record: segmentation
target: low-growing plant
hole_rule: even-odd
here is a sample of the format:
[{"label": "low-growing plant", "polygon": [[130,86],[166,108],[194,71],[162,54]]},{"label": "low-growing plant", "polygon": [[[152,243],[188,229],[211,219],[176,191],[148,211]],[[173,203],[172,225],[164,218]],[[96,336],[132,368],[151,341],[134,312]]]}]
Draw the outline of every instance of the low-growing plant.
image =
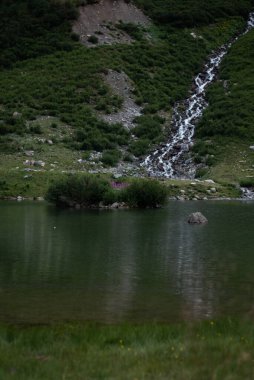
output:
[{"label": "low-growing plant", "polygon": [[208,172],[208,168],[206,167],[201,167],[196,170],[195,178],[200,178],[204,177],[207,173]]},{"label": "low-growing plant", "polygon": [[101,161],[107,166],[115,166],[119,161],[121,157],[121,152],[115,149],[113,150],[105,150],[103,153]]},{"label": "low-growing plant", "polygon": [[141,140],[134,141],[130,144],[129,151],[134,155],[138,157],[145,155],[148,151],[149,149],[150,143],[148,139],[139,139]]}]

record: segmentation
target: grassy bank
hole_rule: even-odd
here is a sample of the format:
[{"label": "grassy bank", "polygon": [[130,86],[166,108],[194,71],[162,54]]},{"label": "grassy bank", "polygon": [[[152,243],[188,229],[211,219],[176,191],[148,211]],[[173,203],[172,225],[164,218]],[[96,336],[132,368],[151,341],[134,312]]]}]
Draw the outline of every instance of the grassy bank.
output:
[{"label": "grassy bank", "polygon": [[[15,198],[19,196],[29,199],[32,198],[45,197],[48,190],[52,185],[58,181],[62,181],[66,177],[66,173],[41,171],[28,174],[22,173],[17,169],[11,170],[5,169],[7,170],[0,170],[0,199],[11,198]],[[188,199],[195,199],[200,200],[204,199],[225,198],[239,198],[241,195],[239,188],[234,182],[223,182],[219,181],[215,183],[211,183],[203,181],[179,180],[164,180],[162,182],[167,192],[168,197],[172,198],[177,197]],[[107,181],[112,182],[116,181],[110,174],[100,175]],[[131,182],[133,178],[129,177],[121,178],[116,182]],[[115,199],[114,197],[110,200],[121,201],[120,199]],[[81,174],[78,170],[77,174]]]},{"label": "grassy bank", "polygon": [[254,324],[249,321],[238,321],[226,320],[224,321],[210,321],[188,325],[183,324],[179,325],[101,326],[88,324],[80,325],[71,324],[59,326],[33,327],[21,327],[1,326],[0,331],[0,377],[5,380],[14,379],[22,380],[89,379],[138,379],[205,380],[224,380],[228,379],[235,380],[252,379],[254,375]]}]

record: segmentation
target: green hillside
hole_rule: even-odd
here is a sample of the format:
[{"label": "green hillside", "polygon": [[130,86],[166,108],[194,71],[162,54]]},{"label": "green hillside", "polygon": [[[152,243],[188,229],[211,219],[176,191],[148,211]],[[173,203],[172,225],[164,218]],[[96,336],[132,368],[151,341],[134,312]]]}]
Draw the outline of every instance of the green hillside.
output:
[{"label": "green hillside", "polygon": [[214,22],[220,18],[225,18],[235,16],[239,16],[246,17],[254,5],[252,0],[244,0],[240,1],[236,0],[216,0],[211,2],[204,0],[191,0],[187,1],[181,0],[135,0],[136,4],[144,9],[157,23],[170,24],[180,28],[191,27],[201,25],[206,25]]},{"label": "green hillside", "polygon": [[[136,158],[145,154],[168,135],[170,117],[173,104],[187,96],[192,84],[192,77],[198,73],[210,52],[226,42],[244,27],[245,18],[253,5],[253,1],[216,1],[211,4],[200,0],[193,0],[188,2],[171,0],[163,1],[135,1],[154,21],[146,28],[129,24],[113,26],[124,28],[134,40],[131,44],[121,44],[86,47],[80,44],[77,35],[72,32],[71,26],[78,13],[77,2],[42,0],[21,0],[17,1],[2,1],[0,5],[0,41],[1,53],[0,67],[0,195],[43,195],[49,182],[64,171],[108,170],[119,161],[130,166],[127,172],[131,176]],[[230,89],[224,89],[223,82],[216,83],[208,93],[210,105],[198,127],[198,143],[194,149],[195,159],[203,161],[205,165],[216,165],[227,156],[218,142],[218,136],[233,138],[235,144],[238,138],[246,149],[253,132],[254,109],[252,100],[253,62],[252,46],[254,34],[250,33],[239,41],[225,61],[221,71],[221,80],[226,81]],[[124,99],[115,93],[103,79],[109,70],[127,73],[134,88],[133,96],[137,104],[143,108],[143,116],[136,118],[136,126],[130,134],[121,123],[109,124],[103,120],[103,115],[108,115],[121,109]],[[46,164],[39,168],[23,163],[30,160],[42,161]],[[89,159],[91,152],[102,152],[102,157]],[[238,172],[228,179],[234,181],[240,178]],[[206,143],[207,139],[213,140],[207,148]],[[29,151],[33,152],[32,159],[27,156]],[[199,38],[192,38],[194,32]],[[77,161],[82,159],[82,165]]]}]

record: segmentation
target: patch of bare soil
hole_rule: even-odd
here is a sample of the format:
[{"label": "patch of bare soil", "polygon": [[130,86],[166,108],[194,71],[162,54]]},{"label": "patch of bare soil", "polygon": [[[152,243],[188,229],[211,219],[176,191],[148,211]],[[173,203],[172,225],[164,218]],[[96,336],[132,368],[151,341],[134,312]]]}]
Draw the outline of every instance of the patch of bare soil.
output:
[{"label": "patch of bare soil", "polygon": [[[121,21],[124,23],[131,23],[146,26],[150,25],[150,21],[143,13],[143,12],[130,2],[126,2],[123,0],[102,0],[97,3],[80,7],[80,14],[78,19],[73,26],[73,32],[77,33],[80,37],[80,41],[84,44],[91,47],[100,44],[127,43],[132,42],[131,36],[114,26]],[[97,39],[96,44],[90,40],[92,36],[96,36]]]},{"label": "patch of bare soil", "polygon": [[123,72],[117,72],[109,69],[107,75],[104,76],[105,82],[111,87],[113,92],[117,95],[123,98],[123,104],[120,111],[112,114],[106,115],[100,115],[103,120],[109,123],[120,123],[130,130],[134,125],[133,121],[136,117],[141,115],[142,108],[135,103],[132,92],[133,92],[134,88],[128,76]]}]

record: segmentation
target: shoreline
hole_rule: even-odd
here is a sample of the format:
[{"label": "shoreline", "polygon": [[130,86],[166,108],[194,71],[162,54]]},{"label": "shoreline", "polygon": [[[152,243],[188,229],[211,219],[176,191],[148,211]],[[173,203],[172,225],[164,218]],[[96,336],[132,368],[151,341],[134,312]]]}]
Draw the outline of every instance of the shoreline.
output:
[{"label": "shoreline", "polygon": [[[242,201],[253,202],[254,200],[254,199],[229,197],[221,197],[202,199],[203,198],[197,199],[179,199],[176,197],[169,197],[167,203],[170,202],[174,201],[179,202],[195,202],[226,201],[235,201],[244,202]],[[51,203],[47,201],[42,197],[26,197],[20,196],[16,197],[12,196],[2,197],[0,195],[0,202],[5,202],[3,201],[10,202],[42,202],[50,204]],[[86,207],[80,209],[109,209],[113,208],[109,205],[110,206]],[[119,209],[128,209],[131,207],[124,206],[123,207],[119,207]],[[167,204],[165,206],[159,207],[161,208],[165,207]]]}]

